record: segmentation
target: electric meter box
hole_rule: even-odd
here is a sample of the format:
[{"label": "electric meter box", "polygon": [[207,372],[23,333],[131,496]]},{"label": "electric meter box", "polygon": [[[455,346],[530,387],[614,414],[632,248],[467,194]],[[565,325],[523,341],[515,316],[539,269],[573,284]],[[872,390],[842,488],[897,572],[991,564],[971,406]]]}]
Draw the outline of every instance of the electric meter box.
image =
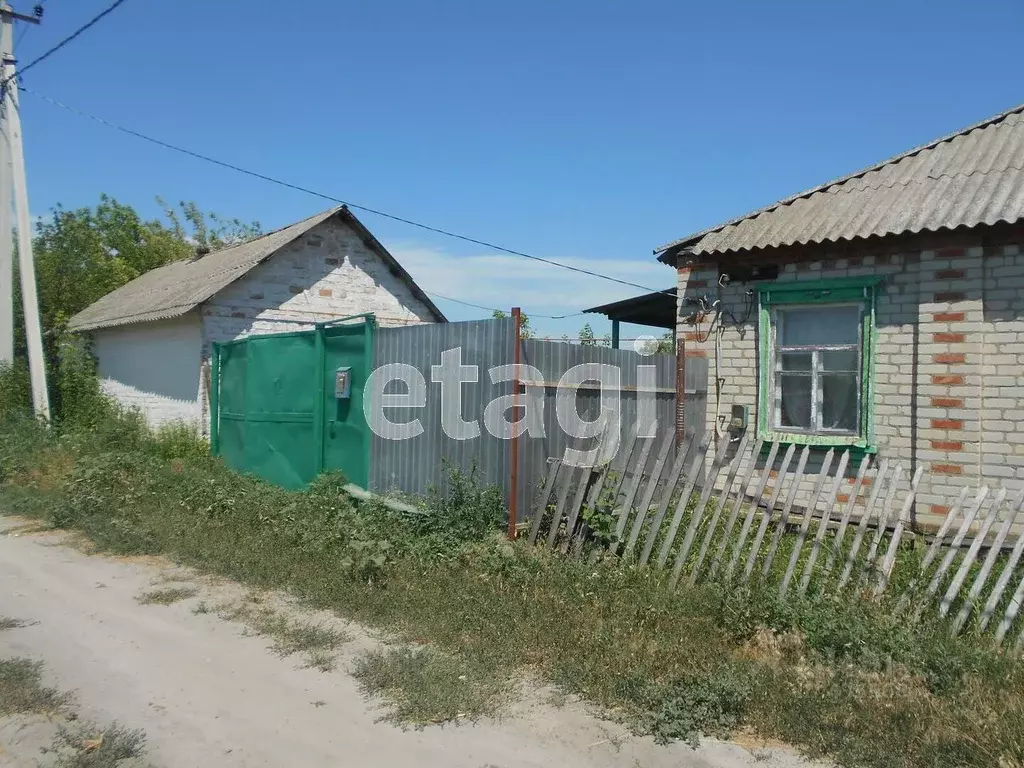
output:
[{"label": "electric meter box", "polygon": [[349,399],[351,387],[351,367],[345,366],[336,369],[335,376],[335,399]]}]

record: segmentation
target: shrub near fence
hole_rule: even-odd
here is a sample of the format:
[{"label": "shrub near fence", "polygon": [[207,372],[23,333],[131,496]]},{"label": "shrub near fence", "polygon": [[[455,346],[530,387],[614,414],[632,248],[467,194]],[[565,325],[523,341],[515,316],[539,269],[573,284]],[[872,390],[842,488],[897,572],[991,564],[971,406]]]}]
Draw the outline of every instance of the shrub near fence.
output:
[{"label": "shrub near fence", "polygon": [[[554,458],[535,506],[529,541],[577,557],[617,556],[626,564],[671,570],[670,585],[715,581],[738,587],[759,580],[777,590],[780,597],[817,593],[848,599],[890,600],[895,609],[917,620],[929,610],[949,619],[950,633],[987,632],[1000,644],[1013,633],[1024,597],[1024,537],[1018,533],[1024,522],[1024,491],[1010,495],[1006,489],[963,488],[934,536],[911,531],[912,510],[924,469],[908,474],[900,462],[883,459],[873,467],[870,455],[854,460],[849,451],[828,450],[816,471],[809,471],[810,448],[754,440],[746,433],[737,439],[724,438],[711,450],[713,435],[685,443],[670,462],[674,437],[633,439],[610,462],[596,466],[571,466]],[[1018,632],[1012,646],[1024,646],[1024,632]]]}]

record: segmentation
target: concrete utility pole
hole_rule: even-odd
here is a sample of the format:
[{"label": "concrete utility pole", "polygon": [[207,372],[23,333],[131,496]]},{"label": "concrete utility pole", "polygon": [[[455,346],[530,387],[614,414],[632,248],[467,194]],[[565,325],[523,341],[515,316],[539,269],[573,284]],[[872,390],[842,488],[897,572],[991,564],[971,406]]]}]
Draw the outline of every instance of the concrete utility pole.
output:
[{"label": "concrete utility pole", "polygon": [[[11,246],[10,215],[10,195],[13,188],[18,227],[19,272],[22,294],[33,403],[36,414],[49,420],[50,412],[37,292],[21,128],[13,43],[12,27],[15,20],[39,24],[38,18],[16,13],[4,2],[0,2],[0,13],[3,28],[0,40],[3,44],[2,58],[3,90],[0,134],[4,137],[0,160],[0,206],[7,202],[0,214],[0,263],[5,252],[9,253]],[[0,291],[9,296],[13,287],[12,281],[0,270]],[[4,321],[0,315],[0,333]],[[0,351],[5,342],[0,342]]]}]

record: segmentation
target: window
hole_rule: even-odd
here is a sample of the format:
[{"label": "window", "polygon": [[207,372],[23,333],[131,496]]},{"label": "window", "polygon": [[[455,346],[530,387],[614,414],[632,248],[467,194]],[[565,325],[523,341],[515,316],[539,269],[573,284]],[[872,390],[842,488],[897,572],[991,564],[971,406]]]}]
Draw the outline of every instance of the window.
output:
[{"label": "window", "polygon": [[874,292],[880,278],[852,278],[810,283],[770,284],[759,286],[761,313],[759,341],[760,367],[758,427],[760,436],[769,440],[828,446],[850,446],[870,448],[872,440],[871,381],[874,321]]}]

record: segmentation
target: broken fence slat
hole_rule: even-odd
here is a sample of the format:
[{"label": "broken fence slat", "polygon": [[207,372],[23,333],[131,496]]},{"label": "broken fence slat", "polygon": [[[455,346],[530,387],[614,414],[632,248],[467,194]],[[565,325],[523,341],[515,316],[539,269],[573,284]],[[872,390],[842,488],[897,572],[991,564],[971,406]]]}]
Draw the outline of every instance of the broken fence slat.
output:
[{"label": "broken fence slat", "polygon": [[919,618],[928,603],[937,592],[944,576],[957,554],[989,492],[988,487],[982,486],[978,491],[959,528],[948,548],[944,557],[928,585],[924,599],[919,604],[913,615],[915,620]]},{"label": "broken fence slat", "polygon": [[[639,458],[634,467],[634,475],[633,480],[621,505],[615,532],[615,542],[620,541],[631,513],[632,506],[644,477],[644,473],[654,442],[654,438],[644,438]],[[614,542],[612,548],[616,548]]]},{"label": "broken fence slat", "polygon": [[[681,447],[677,449],[676,458],[668,476],[666,485],[655,515],[648,527],[643,549],[638,561],[640,565],[646,564],[650,556],[654,543],[677,487],[683,474],[684,468],[694,449],[701,450],[698,440],[692,438]],[[692,460],[696,460],[697,456],[693,455]]]},{"label": "broken fence slat", "polygon": [[851,574],[870,519],[878,499],[885,485],[886,473],[888,469],[888,461],[883,458],[878,472],[873,482],[872,491],[869,501],[858,523],[851,548],[846,557],[843,571],[839,579],[836,590],[837,594],[843,589]]},{"label": "broken fence slat", "polygon": [[837,558],[842,551],[842,546],[866,473],[870,460],[870,456],[865,455],[862,460],[845,509],[842,516],[831,547],[828,548],[828,554],[823,571],[823,577],[831,573]]},{"label": "broken fence slat", "polygon": [[772,492],[751,546],[751,550],[744,569],[743,580],[747,581],[750,577],[771,518],[774,508],[782,489],[784,479],[796,448],[795,444],[790,444],[785,454],[779,470],[776,476],[776,480]]},{"label": "broken fence slat", "polygon": [[[710,445],[711,435],[707,434],[702,441],[698,452],[687,474],[685,483],[679,497],[669,528],[657,559],[657,567],[663,568],[670,552],[671,546],[677,532],[693,489],[706,461],[707,451]],[[652,544],[658,531],[652,531],[650,535],[650,543]]]},{"label": "broken fence slat", "polygon": [[[996,630],[995,639],[997,644],[1001,643],[1014,622],[1019,613],[1022,601],[1024,598],[1024,576],[1022,576],[1009,602],[1002,618]],[[1019,645],[1020,639],[1018,638],[1017,644]]]},{"label": "broken fence slat", "polygon": [[[835,474],[833,486],[828,497],[829,501],[820,521],[804,571],[798,586],[798,594],[802,596],[806,594],[814,568],[820,554],[824,540],[827,534],[833,511],[838,500],[838,493],[845,475],[850,456],[849,449],[843,453]],[[862,477],[869,457],[865,455],[858,474]]]},{"label": "broken fence slat", "polygon": [[892,515],[892,509],[898,489],[899,480],[903,473],[902,464],[897,464],[884,502],[878,514],[878,520],[871,543],[857,582],[858,589],[867,583],[872,573],[877,570],[877,560],[879,549]]},{"label": "broken fence slat", "polygon": [[675,589],[683,568],[691,550],[697,531],[711,495],[715,488],[727,455],[729,443],[728,436],[721,438],[712,466],[704,482],[704,486],[697,505],[694,509],[681,546],[677,554],[670,582],[670,588]]},{"label": "broken fence slat", "polygon": [[[979,622],[979,630],[983,631],[991,620],[1010,580],[1024,552],[1024,535],[1019,535],[1012,551],[982,611]],[[1021,504],[1019,503],[1014,514],[1015,521],[1021,517]]]},{"label": "broken fence slat", "polygon": [[967,486],[963,487],[932,541],[923,559],[917,574],[897,603],[895,611],[898,615],[907,606],[914,596],[917,587],[928,568],[942,547],[945,537],[961,511],[969,490]]},{"label": "broken fence slat", "polygon": [[893,533],[886,553],[882,562],[880,577],[874,588],[874,597],[879,598],[887,587],[894,566],[899,544],[906,526],[909,521],[914,502],[924,470],[922,466],[918,466],[911,481],[910,488],[897,518]]},{"label": "broken fence slat", "polygon": [[981,593],[999,555],[1006,539],[1024,501],[1024,492],[1021,492],[1012,506],[1011,511],[1006,517],[999,529],[980,570],[971,586],[955,619],[951,631],[952,636],[958,635],[969,617],[975,602]]},{"label": "broken fence slat", "polygon": [[[750,530],[769,478],[779,449],[779,443],[772,444],[763,468],[762,474],[752,501],[749,505],[742,525],[725,573],[726,578],[731,578],[742,554],[743,547]],[[757,455],[752,456],[752,460],[756,465]]]},{"label": "broken fence slat", "polygon": [[[754,570],[754,564],[757,562],[766,533],[779,496],[782,492],[782,486],[794,454],[797,449],[797,445],[790,445],[786,451],[775,479],[775,486],[761,519],[761,523],[758,527],[758,531],[751,546],[751,554],[746,560],[746,566],[743,570],[743,580],[749,580]],[[807,451],[802,451],[798,463],[797,477],[794,479],[793,488],[800,483],[800,477],[803,473],[804,469],[803,465],[807,463]]]},{"label": "broken fence slat", "polygon": [[[811,497],[810,502],[806,505],[804,518],[785,573],[780,588],[780,596],[785,596],[790,582],[794,574],[816,509],[834,457],[834,453],[831,449],[827,454]],[[839,483],[844,475],[850,452],[846,451],[840,456],[840,463],[836,470],[836,477],[832,487],[830,497],[826,501],[827,509],[823,516],[821,523],[823,527],[827,526],[827,521],[835,502],[835,496],[838,491]]]},{"label": "broken fence slat", "polygon": [[574,537],[577,521],[580,519],[586,493],[591,483],[593,472],[593,465],[585,465],[580,467],[580,477],[576,492],[569,508],[566,530],[566,537],[562,547],[562,552],[567,554]]},{"label": "broken fence slat", "polygon": [[722,536],[712,560],[708,577],[713,579],[721,565],[733,530],[737,521],[740,509],[746,496],[746,491],[756,466],[757,458],[760,455],[764,440],[758,438],[752,452],[746,456],[748,463],[737,489],[736,496],[730,514],[723,530]]},{"label": "broken fence slat", "polygon": [[687,582],[692,586],[696,583],[701,568],[705,559],[722,513],[728,502],[729,497],[748,444],[749,436],[748,431],[744,431],[728,471],[721,495],[717,502],[695,562]]},{"label": "broken fence slat", "polygon": [[561,467],[561,459],[553,459],[550,465],[547,477],[544,484],[541,496],[537,504],[534,514],[534,518],[528,542],[530,545],[534,545],[536,541],[541,523],[547,508],[548,499],[549,499],[559,471]]},{"label": "broken fence slat", "polygon": [[643,526],[648,511],[658,487],[674,442],[674,435],[670,432],[664,440],[649,481],[639,504],[637,516],[632,526],[628,541],[622,553],[624,557],[632,552]]},{"label": "broken fence slat", "polygon": [[940,604],[939,611],[940,616],[945,617],[948,613],[953,601],[959,592],[968,573],[975,560],[980,549],[991,528],[998,517],[1002,503],[1006,495],[1006,489],[1002,488],[997,493],[990,504],[989,511],[982,523],[981,527],[975,536],[964,558]]},{"label": "broken fence slat", "polygon": [[546,548],[553,549],[571,487],[576,468],[571,465],[563,463],[564,470],[558,493],[556,507],[552,517],[551,524],[546,542]]},{"label": "broken fence slat", "polygon": [[[790,514],[801,484],[805,476],[806,465],[810,455],[810,446],[805,446],[802,451],[797,468],[778,522],[772,536],[762,567],[762,575],[767,576],[773,563],[789,520]],[[828,453],[829,465],[831,462],[834,452],[831,448]]]}]

